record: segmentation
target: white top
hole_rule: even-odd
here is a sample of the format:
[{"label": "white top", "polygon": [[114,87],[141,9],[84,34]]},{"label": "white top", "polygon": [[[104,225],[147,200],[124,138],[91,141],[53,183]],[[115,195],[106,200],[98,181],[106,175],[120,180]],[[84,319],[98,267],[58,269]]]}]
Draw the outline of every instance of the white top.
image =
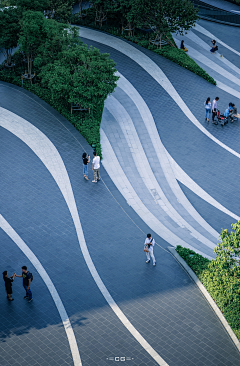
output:
[{"label": "white top", "polygon": [[[144,245],[144,246],[150,243],[150,241],[152,245],[149,247],[153,246],[152,247],[155,245],[155,241],[152,237],[151,239],[147,238],[146,239]],[[152,239],[152,243],[151,241]]]},{"label": "white top", "polygon": [[204,106],[205,104],[205,109],[206,109],[210,110],[211,108],[211,102],[207,102],[209,103],[207,105],[205,101]]},{"label": "white top", "polygon": [[94,169],[99,169],[100,167],[100,158],[101,157],[97,156],[93,158]]}]

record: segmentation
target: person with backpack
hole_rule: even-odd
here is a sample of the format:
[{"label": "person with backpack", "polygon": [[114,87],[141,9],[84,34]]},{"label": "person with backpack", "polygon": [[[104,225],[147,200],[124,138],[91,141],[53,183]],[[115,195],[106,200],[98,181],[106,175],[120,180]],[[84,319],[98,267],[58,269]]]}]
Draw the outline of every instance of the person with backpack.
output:
[{"label": "person with backpack", "polygon": [[157,265],[156,264],[155,256],[154,256],[153,252],[153,248],[155,244],[155,240],[151,237],[151,234],[147,234],[147,237],[144,244],[144,252],[146,252],[147,259],[146,263],[150,263],[150,255],[153,261],[153,266]]},{"label": "person with backpack", "polygon": [[29,303],[30,302],[33,300],[32,295],[32,293],[30,287],[31,283],[33,280],[33,274],[28,271],[26,266],[22,266],[22,275],[17,275],[15,274],[16,277],[22,277],[23,279],[23,286],[26,292],[26,296],[25,294],[24,299],[27,299]]}]

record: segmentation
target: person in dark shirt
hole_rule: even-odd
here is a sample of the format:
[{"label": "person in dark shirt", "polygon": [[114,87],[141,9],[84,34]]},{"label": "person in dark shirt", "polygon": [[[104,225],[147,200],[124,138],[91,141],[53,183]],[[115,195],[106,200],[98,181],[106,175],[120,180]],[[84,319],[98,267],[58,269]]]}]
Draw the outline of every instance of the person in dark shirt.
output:
[{"label": "person in dark shirt", "polygon": [[83,174],[85,179],[88,180],[89,180],[88,175],[88,165],[90,162],[90,156],[86,154],[88,153],[84,152],[82,156],[83,162]]},{"label": "person in dark shirt", "polygon": [[12,282],[13,282],[15,278],[15,274],[12,276],[8,277],[8,273],[9,272],[5,271],[3,273],[3,278],[5,282],[5,286],[8,300],[11,301],[15,300],[12,297]]},{"label": "person in dark shirt", "polygon": [[29,271],[27,271],[27,267],[25,266],[23,266],[22,269],[22,275],[16,275],[16,277],[23,277],[23,286],[26,292],[26,296],[25,294],[24,299],[27,299],[29,303],[30,302],[33,300],[32,295],[31,288],[30,290],[31,279],[31,275]]}]

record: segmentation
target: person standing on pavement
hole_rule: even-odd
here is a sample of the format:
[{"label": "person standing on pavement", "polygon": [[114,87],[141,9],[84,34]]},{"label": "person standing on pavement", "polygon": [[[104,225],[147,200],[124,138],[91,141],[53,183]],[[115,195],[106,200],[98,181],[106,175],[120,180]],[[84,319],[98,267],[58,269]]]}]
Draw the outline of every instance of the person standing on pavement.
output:
[{"label": "person standing on pavement", "polygon": [[205,108],[205,120],[209,121],[209,118],[206,117],[210,117],[211,110],[211,106],[210,97],[208,97],[204,104]]},{"label": "person standing on pavement", "polygon": [[10,301],[11,301],[15,300],[12,298],[12,282],[13,282],[15,278],[15,274],[12,276],[8,277],[8,273],[9,272],[5,271],[3,273],[3,278],[5,282],[5,286],[7,295],[7,299]]},{"label": "person standing on pavement", "polygon": [[88,165],[90,162],[90,156],[86,154],[88,153],[84,152],[82,156],[83,162],[83,174],[85,179],[88,180],[89,180],[88,177]]},{"label": "person standing on pavement", "polygon": [[26,266],[22,266],[22,275],[17,275],[15,274],[16,277],[23,277],[23,286],[26,292],[26,296],[25,294],[24,299],[27,299],[29,303],[30,302],[33,300],[32,295],[32,293],[30,287],[32,279],[32,276],[28,270],[27,272],[27,268]]},{"label": "person standing on pavement", "polygon": [[214,120],[217,113],[217,103],[219,99],[219,97],[217,97],[213,100],[212,105],[212,123],[214,123]]},{"label": "person standing on pavement", "polygon": [[146,263],[150,263],[150,255],[153,261],[153,266],[157,265],[156,264],[155,256],[154,256],[153,252],[153,248],[155,244],[155,240],[151,237],[151,234],[147,234],[147,237],[144,244],[144,249],[146,248],[149,250],[146,253],[147,259]]},{"label": "person standing on pavement", "polygon": [[94,176],[94,180],[91,182],[96,183],[98,182],[96,181],[100,181],[100,176],[99,172],[100,166],[100,158],[94,150],[93,154],[94,158],[93,159],[92,168]]}]

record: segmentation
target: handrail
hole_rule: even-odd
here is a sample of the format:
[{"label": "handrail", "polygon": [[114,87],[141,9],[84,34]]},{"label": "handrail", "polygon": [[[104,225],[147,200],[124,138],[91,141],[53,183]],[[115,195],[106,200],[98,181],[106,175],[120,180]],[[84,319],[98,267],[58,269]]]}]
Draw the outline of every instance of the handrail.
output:
[{"label": "handrail", "polygon": [[217,22],[226,24],[240,27],[240,14],[236,14],[232,12],[221,9],[211,5],[199,0],[192,0],[194,4],[199,10],[199,14],[200,18]]}]

